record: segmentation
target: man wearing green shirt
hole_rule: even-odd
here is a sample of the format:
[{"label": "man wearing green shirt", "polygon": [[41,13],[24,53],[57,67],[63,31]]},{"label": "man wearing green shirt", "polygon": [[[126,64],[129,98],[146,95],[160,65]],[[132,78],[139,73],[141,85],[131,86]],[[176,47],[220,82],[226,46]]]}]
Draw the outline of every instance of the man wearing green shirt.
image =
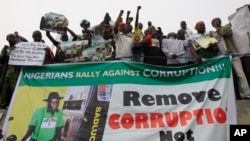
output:
[{"label": "man wearing green shirt", "polygon": [[59,94],[56,92],[51,92],[48,97],[48,99],[42,100],[47,102],[47,106],[45,107],[40,108],[35,111],[29,124],[29,126],[28,130],[25,135],[22,139],[22,141],[24,141],[29,137],[31,137],[31,140],[34,141],[61,141],[61,135],[62,129],[64,125],[63,115],[62,111],[58,109],[60,99],[64,98],[63,97],[59,97]]}]

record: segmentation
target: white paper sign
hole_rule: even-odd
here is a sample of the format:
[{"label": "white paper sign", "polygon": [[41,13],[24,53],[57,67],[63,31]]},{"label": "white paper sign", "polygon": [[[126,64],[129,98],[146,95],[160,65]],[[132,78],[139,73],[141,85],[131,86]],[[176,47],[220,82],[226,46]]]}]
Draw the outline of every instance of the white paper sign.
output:
[{"label": "white paper sign", "polygon": [[32,66],[39,66],[43,65],[43,64],[45,57],[45,52],[44,48],[49,47],[45,44],[40,42],[22,42],[15,45],[15,49],[11,50],[9,61],[10,66],[11,65],[15,65]]},{"label": "white paper sign", "polygon": [[233,14],[228,17],[230,24],[231,22],[233,34],[233,39],[236,47],[239,54],[243,55],[247,55],[250,54],[250,52],[249,37],[247,32],[250,31],[250,12],[247,5],[245,6],[237,11],[237,12]]}]

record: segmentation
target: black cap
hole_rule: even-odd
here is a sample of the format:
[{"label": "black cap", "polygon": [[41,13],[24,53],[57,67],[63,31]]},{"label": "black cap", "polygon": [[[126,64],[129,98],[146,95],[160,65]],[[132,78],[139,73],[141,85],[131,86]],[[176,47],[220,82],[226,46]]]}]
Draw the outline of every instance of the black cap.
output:
[{"label": "black cap", "polygon": [[52,99],[56,99],[60,100],[64,98],[62,97],[60,97],[58,93],[59,92],[50,92],[50,93],[47,99],[42,100],[45,101],[50,101]]}]

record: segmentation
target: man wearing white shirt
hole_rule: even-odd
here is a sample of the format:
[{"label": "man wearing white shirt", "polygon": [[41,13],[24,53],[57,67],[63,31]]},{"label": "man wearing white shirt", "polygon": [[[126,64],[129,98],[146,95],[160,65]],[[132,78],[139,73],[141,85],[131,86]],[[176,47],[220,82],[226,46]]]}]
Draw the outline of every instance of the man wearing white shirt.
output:
[{"label": "man wearing white shirt", "polygon": [[123,10],[121,10],[117,19],[115,23],[114,28],[115,37],[114,37],[116,49],[115,47],[116,56],[115,54],[115,59],[119,59],[127,61],[131,61],[131,58],[133,54],[132,52],[133,42],[131,37],[127,36],[127,26],[126,24],[122,22],[122,18]]},{"label": "man wearing white shirt", "polygon": [[[190,46],[189,47],[185,47],[185,58],[187,62],[187,65],[194,64],[195,61],[193,56],[191,52]],[[188,40],[187,36],[185,35],[187,35],[185,30],[181,29],[179,29],[177,33],[177,39],[180,40]],[[190,43],[188,44],[190,45]]]},{"label": "man wearing white shirt", "polygon": [[186,65],[187,61],[185,57],[185,48],[188,48],[189,44],[187,40],[182,40],[176,39],[174,38],[174,34],[170,33],[168,39],[163,39],[162,42],[162,49],[163,53],[167,56],[167,66],[179,66]]}]

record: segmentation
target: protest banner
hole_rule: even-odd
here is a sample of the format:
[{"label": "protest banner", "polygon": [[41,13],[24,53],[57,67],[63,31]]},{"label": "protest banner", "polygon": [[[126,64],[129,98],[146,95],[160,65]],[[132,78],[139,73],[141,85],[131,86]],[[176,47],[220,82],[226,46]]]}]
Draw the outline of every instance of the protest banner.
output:
[{"label": "protest banner", "polygon": [[8,64],[13,65],[31,66],[39,66],[43,65],[45,57],[45,52],[44,48],[46,48],[49,46],[45,44],[40,42],[22,42],[15,45],[15,49],[11,50],[10,57]]},{"label": "protest banner", "polygon": [[66,29],[69,23],[68,19],[63,15],[51,12],[49,13],[47,13],[43,16],[42,16],[40,24],[40,28],[41,30],[50,31],[55,33],[64,34],[66,33]]},{"label": "protest banner", "polygon": [[[58,92],[64,99],[60,101],[59,109],[63,111],[64,125],[61,140],[74,141],[146,141],[187,141],[191,140],[198,141],[229,141],[229,124],[236,124],[236,117],[233,81],[232,82],[231,61],[229,57],[219,57],[201,63],[183,67],[173,68],[130,62],[119,61],[115,62],[99,62],[62,64],[41,66],[24,67],[19,78],[19,81],[8,112],[7,117],[4,123],[4,127],[8,136],[15,135],[18,140],[22,139],[28,127],[33,111],[37,108],[46,105],[42,100],[52,91]],[[49,123],[48,119],[43,119],[44,130]],[[11,116],[13,120],[8,120]],[[38,135],[43,133],[36,132]]]}]

